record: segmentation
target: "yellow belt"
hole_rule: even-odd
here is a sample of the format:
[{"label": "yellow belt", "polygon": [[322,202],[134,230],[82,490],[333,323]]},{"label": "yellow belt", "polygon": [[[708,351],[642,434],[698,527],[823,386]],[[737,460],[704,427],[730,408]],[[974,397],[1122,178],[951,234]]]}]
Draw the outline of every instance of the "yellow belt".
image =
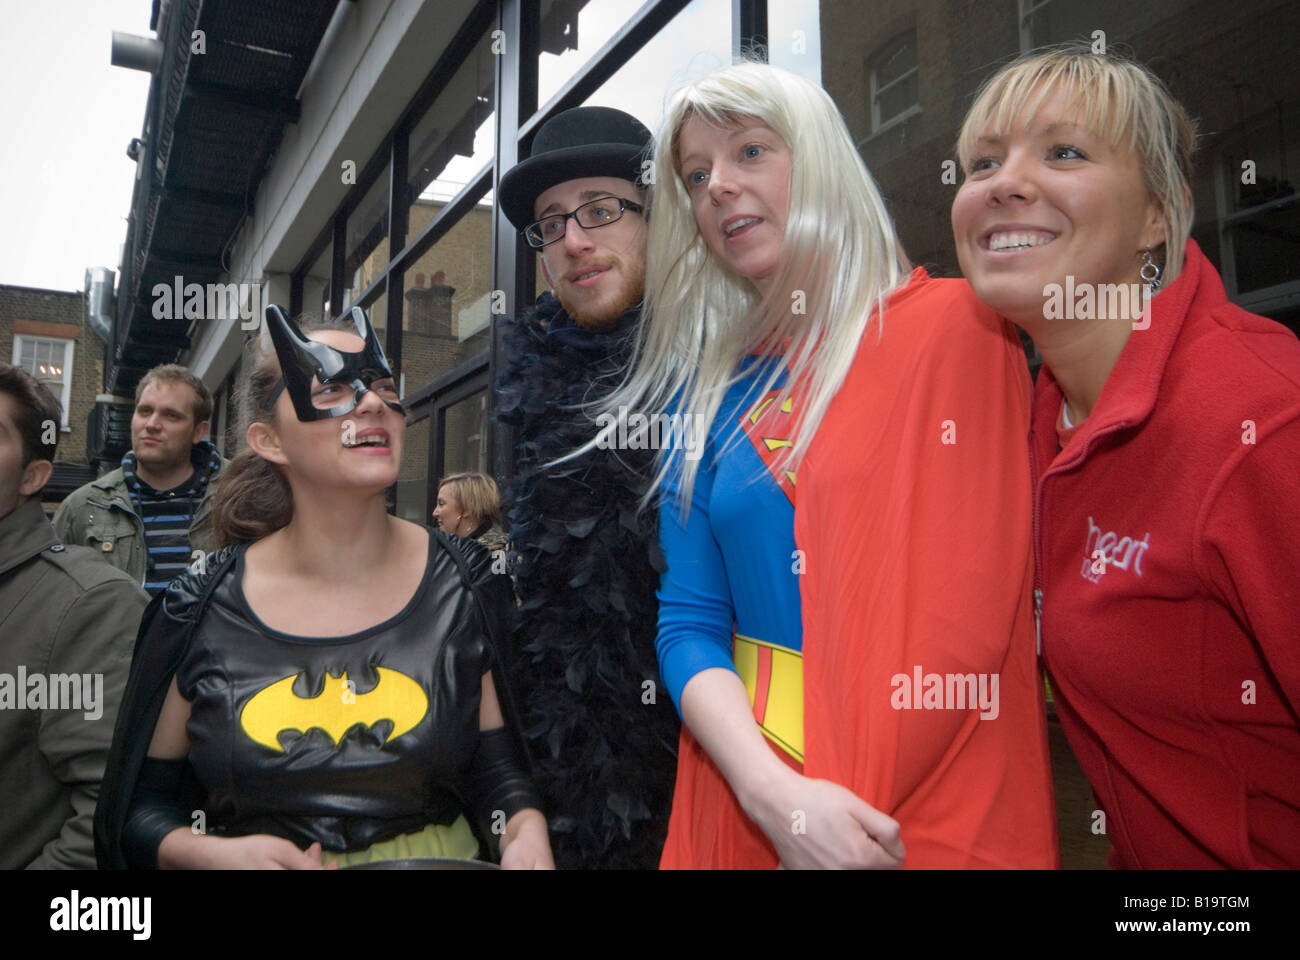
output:
[{"label": "yellow belt", "polygon": [[801,651],[734,633],[733,638],[733,658],[735,667],[746,687],[754,712],[755,720],[766,737],[802,764],[804,747],[803,708],[803,676]]}]

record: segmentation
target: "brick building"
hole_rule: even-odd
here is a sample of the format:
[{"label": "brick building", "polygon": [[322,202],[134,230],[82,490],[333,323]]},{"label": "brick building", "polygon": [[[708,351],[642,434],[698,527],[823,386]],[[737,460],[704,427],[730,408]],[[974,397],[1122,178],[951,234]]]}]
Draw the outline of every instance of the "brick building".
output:
[{"label": "brick building", "polygon": [[46,384],[61,404],[63,412],[55,471],[43,495],[48,506],[60,502],[67,493],[96,476],[87,457],[87,423],[103,381],[103,343],[86,324],[84,294],[0,284],[0,360],[22,367]]},{"label": "brick building", "polygon": [[[962,177],[952,165],[958,128],[979,84],[1011,56],[1047,44],[1086,41],[1127,52],[1154,68],[1199,124],[1193,186],[1196,216],[1192,235],[1223,278],[1229,298],[1246,309],[1276,319],[1300,333],[1300,284],[1296,274],[1296,183],[1288,177],[1287,160],[1300,146],[1300,75],[1290,68],[1291,46],[1276,39],[1300,32],[1300,7],[1275,0],[1226,5],[1210,0],[1157,0],[1141,5],[1115,0],[1087,3],[1053,0],[974,4],[960,0],[877,0],[868,7],[846,0],[821,0],[823,83],[842,111],[867,166],[879,184],[910,258],[940,275],[959,276],[950,220],[951,201]],[[1245,161],[1251,162],[1252,177],[1242,177]]]}]

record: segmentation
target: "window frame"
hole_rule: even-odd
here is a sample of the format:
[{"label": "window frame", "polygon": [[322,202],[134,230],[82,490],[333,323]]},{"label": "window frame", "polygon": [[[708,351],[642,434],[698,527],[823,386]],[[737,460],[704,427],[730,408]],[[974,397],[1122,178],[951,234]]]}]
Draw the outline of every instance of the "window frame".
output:
[{"label": "window frame", "polygon": [[[74,339],[15,333],[13,342],[12,365],[25,370],[21,363],[21,355],[24,342],[39,343],[62,344],[64,348],[63,381],[59,398],[61,409],[61,417],[60,432],[71,433],[70,418],[71,392],[71,384],[76,342]],[[39,376],[32,374],[36,379],[40,380]]]},{"label": "window frame", "polygon": [[[903,123],[921,113],[919,81],[919,53],[917,47],[917,31],[914,26],[897,33],[884,43],[880,44],[867,58],[868,90],[870,97],[871,136],[875,136]],[[902,73],[882,86],[877,86],[880,63],[909,35],[914,58],[912,65]],[[881,120],[880,97],[908,80],[914,76],[918,77],[917,100],[885,119]]]}]

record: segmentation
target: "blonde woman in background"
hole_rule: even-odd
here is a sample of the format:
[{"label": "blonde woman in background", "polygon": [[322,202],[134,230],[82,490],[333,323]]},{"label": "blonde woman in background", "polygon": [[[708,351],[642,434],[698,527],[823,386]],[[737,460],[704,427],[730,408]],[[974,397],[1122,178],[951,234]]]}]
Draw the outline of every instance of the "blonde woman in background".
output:
[{"label": "blonde woman in background", "polygon": [[507,540],[502,518],[497,484],[491,476],[475,472],[461,472],[444,477],[440,482],[433,517],[435,524],[445,532],[474,539],[490,550],[505,549]]}]

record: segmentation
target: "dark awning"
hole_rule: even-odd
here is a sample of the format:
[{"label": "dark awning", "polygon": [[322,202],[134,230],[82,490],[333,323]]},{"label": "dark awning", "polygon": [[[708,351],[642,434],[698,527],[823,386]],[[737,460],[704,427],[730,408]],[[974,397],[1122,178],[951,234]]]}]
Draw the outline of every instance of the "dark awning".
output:
[{"label": "dark awning", "polygon": [[157,283],[172,286],[178,274],[187,283],[216,283],[226,269],[221,262],[250,206],[286,125],[299,119],[297,93],[336,8],[336,0],[175,0],[167,9],[159,38],[163,43],[163,61],[151,84],[141,176],[136,180],[111,345],[106,358],[106,386],[112,393],[130,394],[139,378],[153,365],[175,361],[189,345],[190,320],[154,318],[152,291]]}]

